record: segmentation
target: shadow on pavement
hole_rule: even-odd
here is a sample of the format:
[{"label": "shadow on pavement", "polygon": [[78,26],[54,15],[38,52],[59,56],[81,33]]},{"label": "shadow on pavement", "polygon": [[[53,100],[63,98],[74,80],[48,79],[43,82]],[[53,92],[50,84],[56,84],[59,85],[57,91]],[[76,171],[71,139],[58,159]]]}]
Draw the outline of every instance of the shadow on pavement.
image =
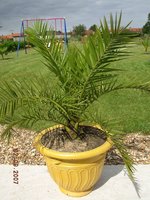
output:
[{"label": "shadow on pavement", "polygon": [[95,190],[99,189],[99,187],[100,187],[106,183],[109,179],[115,176],[121,172],[124,168],[124,165],[104,165],[104,169],[103,169],[101,177],[95,186],[94,189]]}]

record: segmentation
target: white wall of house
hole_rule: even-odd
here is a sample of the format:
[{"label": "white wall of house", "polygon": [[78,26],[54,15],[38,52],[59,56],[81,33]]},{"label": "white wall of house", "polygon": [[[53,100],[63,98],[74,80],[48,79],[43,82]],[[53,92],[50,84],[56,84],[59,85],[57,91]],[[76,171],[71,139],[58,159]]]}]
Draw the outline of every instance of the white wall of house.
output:
[{"label": "white wall of house", "polygon": [[[24,41],[24,37],[13,37],[13,40],[15,42],[17,41],[18,42],[20,40],[20,41]],[[19,38],[21,38],[19,39]]]}]

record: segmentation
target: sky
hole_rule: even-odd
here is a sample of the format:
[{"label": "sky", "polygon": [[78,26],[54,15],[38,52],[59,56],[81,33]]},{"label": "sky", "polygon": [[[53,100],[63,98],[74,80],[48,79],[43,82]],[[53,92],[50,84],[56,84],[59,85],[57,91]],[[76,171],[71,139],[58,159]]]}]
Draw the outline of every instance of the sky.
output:
[{"label": "sky", "polygon": [[108,17],[110,13],[114,14],[117,12],[119,13],[122,9],[123,15],[122,25],[124,26],[132,20],[132,24],[129,26],[138,28],[142,27],[147,21],[148,13],[150,13],[150,0],[0,0],[0,35],[5,34],[11,33],[20,32],[21,22],[22,19],[39,18],[62,17],[66,17],[67,27],[68,31],[72,30],[73,26],[79,25],[80,24],[84,24],[88,28],[94,24],[98,25],[100,20],[104,16]]}]

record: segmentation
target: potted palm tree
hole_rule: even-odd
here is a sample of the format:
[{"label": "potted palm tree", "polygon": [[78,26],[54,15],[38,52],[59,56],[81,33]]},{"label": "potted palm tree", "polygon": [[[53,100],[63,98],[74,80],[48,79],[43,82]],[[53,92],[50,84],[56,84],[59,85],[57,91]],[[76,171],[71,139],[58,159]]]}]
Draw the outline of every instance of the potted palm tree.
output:
[{"label": "potted palm tree", "polygon": [[35,46],[37,51],[42,55],[44,64],[53,75],[47,81],[47,77],[38,78],[28,81],[22,81],[14,80],[10,83],[4,82],[0,87],[0,108],[1,118],[8,125],[2,136],[10,138],[12,127],[16,125],[30,127],[35,123],[42,120],[47,122],[51,125],[55,125],[40,132],[34,141],[34,145],[39,152],[43,154],[49,171],[52,177],[64,193],[71,196],[83,196],[91,192],[93,187],[99,178],[101,174],[104,163],[105,156],[107,152],[113,144],[117,148],[121,155],[128,171],[129,176],[134,182],[134,170],[133,161],[128,152],[123,142],[123,134],[116,130],[110,129],[102,120],[99,113],[95,110],[89,109],[91,105],[100,99],[103,95],[117,90],[128,89],[137,89],[150,91],[149,84],[133,84],[124,85],[117,81],[118,75],[123,72],[116,68],[112,67],[111,63],[119,61],[129,54],[127,50],[130,45],[130,37],[123,31],[127,28],[121,28],[121,21],[122,13],[118,16],[116,13],[115,19],[110,14],[110,28],[105,17],[103,22],[100,22],[100,27],[96,29],[95,33],[89,36],[84,43],[80,47],[70,44],[67,48],[63,49],[61,43],[57,42],[54,36],[48,36],[47,33],[49,32],[47,24],[35,23],[34,28],[28,28],[27,32],[29,41]]}]

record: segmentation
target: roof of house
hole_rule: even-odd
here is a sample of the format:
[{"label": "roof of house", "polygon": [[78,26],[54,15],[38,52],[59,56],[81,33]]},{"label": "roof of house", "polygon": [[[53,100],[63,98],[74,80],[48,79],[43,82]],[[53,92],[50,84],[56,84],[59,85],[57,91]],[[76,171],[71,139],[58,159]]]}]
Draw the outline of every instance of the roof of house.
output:
[{"label": "roof of house", "polygon": [[4,35],[0,36],[1,39],[7,39],[5,40],[9,39],[7,40],[12,39],[16,37],[20,37],[20,33],[11,33],[13,34]]},{"label": "roof of house", "polygon": [[141,32],[142,30],[142,28],[129,28],[130,31],[135,32]]}]

